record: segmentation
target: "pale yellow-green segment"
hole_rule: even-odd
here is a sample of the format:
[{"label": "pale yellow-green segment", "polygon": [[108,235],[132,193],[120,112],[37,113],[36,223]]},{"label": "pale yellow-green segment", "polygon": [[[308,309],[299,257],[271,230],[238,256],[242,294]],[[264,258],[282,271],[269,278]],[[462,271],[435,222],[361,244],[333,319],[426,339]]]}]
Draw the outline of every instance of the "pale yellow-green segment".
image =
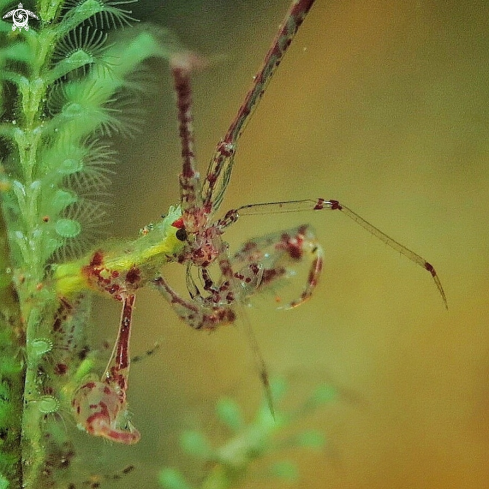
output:
[{"label": "pale yellow-green segment", "polygon": [[152,280],[162,265],[171,261],[174,256],[182,250],[184,243],[176,237],[177,227],[171,225],[181,217],[181,207],[170,207],[168,214],[158,223],[145,227],[141,232],[141,236],[132,242],[109,242],[79,260],[57,265],[54,271],[55,289],[59,296],[68,297],[81,292],[93,289],[88,280],[88,275],[84,272],[90,264],[96,251],[100,251],[103,256],[103,266],[107,273],[116,272],[122,274],[135,267],[139,269],[143,281]]}]

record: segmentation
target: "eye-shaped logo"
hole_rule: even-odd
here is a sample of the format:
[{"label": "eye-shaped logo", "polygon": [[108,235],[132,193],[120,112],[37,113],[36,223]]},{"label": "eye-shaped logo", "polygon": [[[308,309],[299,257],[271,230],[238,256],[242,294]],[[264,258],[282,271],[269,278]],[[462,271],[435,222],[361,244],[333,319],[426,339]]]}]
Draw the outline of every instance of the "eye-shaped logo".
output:
[{"label": "eye-shaped logo", "polygon": [[23,28],[27,31],[29,30],[28,21],[29,17],[33,18],[38,19],[37,15],[32,12],[28,10],[24,9],[22,3],[19,3],[17,9],[10,11],[3,16],[3,19],[11,17],[13,22],[12,29],[14,32],[18,28],[20,32]]}]

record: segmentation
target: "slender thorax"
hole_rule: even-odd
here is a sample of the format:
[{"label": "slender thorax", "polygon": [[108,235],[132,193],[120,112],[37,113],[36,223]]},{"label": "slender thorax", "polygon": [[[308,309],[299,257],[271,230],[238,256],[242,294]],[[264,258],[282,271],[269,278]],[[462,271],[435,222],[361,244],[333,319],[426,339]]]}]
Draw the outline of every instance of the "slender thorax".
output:
[{"label": "slender thorax", "polygon": [[[243,306],[254,296],[269,288],[278,288],[290,281],[298,267],[307,267],[306,282],[296,296],[277,307],[284,309],[297,307],[309,299],[317,287],[323,266],[323,250],[310,225],[304,224],[250,239],[234,253],[230,253],[228,244],[223,237],[226,230],[242,216],[307,211],[339,211],[430,274],[446,306],[446,296],[434,267],[422,257],[392,238],[337,200],[306,196],[298,200],[246,204],[218,215],[230,180],[239,139],[299,28],[315,0],[295,0],[290,7],[240,108],[224,136],[218,143],[203,178],[197,169],[193,123],[191,75],[205,65],[205,61],[193,53],[181,52],[171,57],[170,64],[177,101],[178,127],[181,144],[182,169],[179,178],[180,203],[172,208],[161,222],[145,227],[140,238],[115,250],[95,250],[88,259],[58,267],[55,274],[60,295],[87,288],[110,296],[122,303],[123,310],[117,343],[107,369],[102,378],[82,385],[73,398],[73,407],[80,425],[90,433],[123,443],[135,443],[140,435],[128,421],[126,394],[129,365],[129,336],[134,295],[138,288],[148,284],[160,292],[178,316],[193,329],[212,331],[220,326],[234,323],[239,317],[250,340],[256,365],[265,388],[271,411],[273,407],[267,370]],[[183,295],[175,290],[161,272],[167,262],[176,262],[185,266],[188,295]]]}]

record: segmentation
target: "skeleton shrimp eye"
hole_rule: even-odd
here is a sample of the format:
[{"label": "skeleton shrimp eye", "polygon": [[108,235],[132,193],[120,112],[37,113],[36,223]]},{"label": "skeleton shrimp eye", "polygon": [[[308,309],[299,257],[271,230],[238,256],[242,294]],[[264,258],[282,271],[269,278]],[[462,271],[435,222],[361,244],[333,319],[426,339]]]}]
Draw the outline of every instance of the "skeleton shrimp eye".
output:
[{"label": "skeleton shrimp eye", "polygon": [[186,241],[187,237],[187,233],[184,227],[180,228],[176,231],[176,238],[181,241]]}]

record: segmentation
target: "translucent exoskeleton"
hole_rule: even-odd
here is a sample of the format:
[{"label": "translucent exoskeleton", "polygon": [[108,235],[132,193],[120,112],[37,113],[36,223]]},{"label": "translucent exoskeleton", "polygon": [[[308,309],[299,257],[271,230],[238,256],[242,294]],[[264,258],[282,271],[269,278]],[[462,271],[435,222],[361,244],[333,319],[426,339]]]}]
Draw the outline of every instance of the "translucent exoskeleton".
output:
[{"label": "translucent exoskeleton", "polygon": [[126,400],[128,376],[130,364],[129,349],[132,315],[135,298],[133,294],[122,297],[123,307],[120,326],[116,343],[107,367],[101,379],[90,379],[83,383],[75,392],[72,399],[72,407],[79,427],[92,435],[104,437],[110,440],[126,444],[133,444],[139,442],[140,434],[138,430],[134,428],[129,419]]},{"label": "translucent exoskeleton", "polygon": [[[306,263],[308,268],[307,280],[300,295],[278,306],[285,309],[296,307],[311,297],[317,285],[323,266],[323,251],[311,228],[305,224],[292,229],[249,240],[233,256],[228,252],[228,245],[223,239],[224,232],[243,215],[280,213],[284,212],[338,210],[391,247],[430,273],[446,306],[446,297],[434,267],[423,258],[382,232],[339,201],[320,198],[306,198],[302,200],[249,204],[228,211],[221,217],[216,218],[230,180],[238,141],[298,29],[315,0],[294,0],[286,15],[245,99],[225,135],[217,145],[205,176],[201,179],[195,160],[191,84],[191,73],[205,65],[205,60],[190,52],[181,52],[172,56],[170,63],[177,99],[179,134],[181,142],[182,168],[179,178],[180,205],[171,208],[162,222],[144,228],[141,239],[126,247],[122,258],[114,253],[97,250],[83,266],[79,278],[69,269],[60,267],[57,272],[60,290],[74,288],[74,283],[83,280],[90,288],[110,295],[124,304],[119,336],[110,366],[100,381],[84,383],[74,396],[73,404],[78,422],[89,433],[124,443],[135,443],[140,437],[128,420],[126,394],[129,359],[128,353],[130,321],[135,290],[149,283],[164,296],[178,316],[196,330],[213,330],[222,325],[234,323],[237,317],[244,323],[272,412],[273,408],[266,368],[243,307],[249,298],[263,289],[286,281],[295,268]],[[189,297],[184,297],[171,286],[162,274],[163,264],[173,261],[185,265]]]}]

